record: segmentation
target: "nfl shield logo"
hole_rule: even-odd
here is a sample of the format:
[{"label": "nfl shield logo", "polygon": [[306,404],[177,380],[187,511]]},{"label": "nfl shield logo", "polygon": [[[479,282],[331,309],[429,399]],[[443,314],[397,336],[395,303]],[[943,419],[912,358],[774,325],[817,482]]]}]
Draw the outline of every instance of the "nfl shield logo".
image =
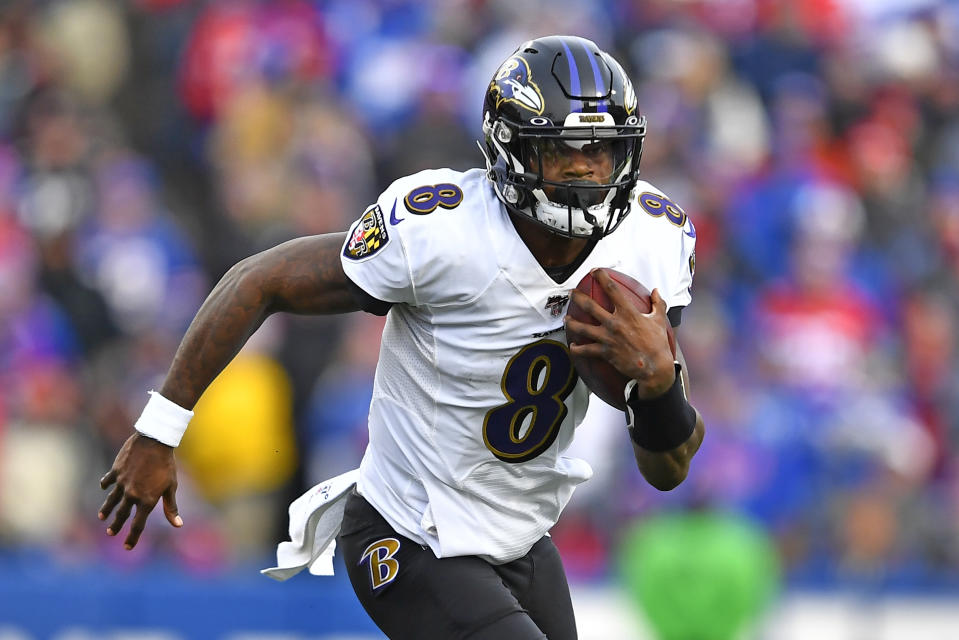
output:
[{"label": "nfl shield logo", "polygon": [[569,299],[569,294],[565,295],[557,295],[549,297],[545,306],[550,312],[552,317],[557,317],[561,315]]}]

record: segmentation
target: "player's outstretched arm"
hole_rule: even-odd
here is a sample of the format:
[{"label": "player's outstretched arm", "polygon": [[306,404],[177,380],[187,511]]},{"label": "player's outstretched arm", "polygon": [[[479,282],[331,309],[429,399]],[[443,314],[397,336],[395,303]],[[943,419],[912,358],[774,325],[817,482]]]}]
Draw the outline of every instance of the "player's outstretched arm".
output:
[{"label": "player's outstretched arm", "polygon": [[163,396],[183,408],[192,409],[205,389],[237,353],[252,333],[274,312],[283,311],[301,314],[326,314],[359,310],[352,296],[338,256],[345,235],[338,233],[295,239],[245,259],[233,266],[218,283],[201,307],[182,340],[161,390]]},{"label": "player's outstretched arm", "polygon": [[[359,310],[350,291],[350,284],[341,266],[339,254],[345,235],[338,233],[296,239],[245,259],[230,269],[208,296],[182,339],[161,390],[162,397],[180,407],[170,406],[172,412],[192,410],[204,391],[269,315],[278,311],[306,314],[326,314]],[[99,519],[106,520],[115,509],[113,520],[107,530],[108,535],[116,535],[136,508],[124,546],[130,550],[136,545],[149,514],[161,498],[168,521],[174,526],[182,526],[175,499],[176,469],[172,447],[135,432],[123,445],[110,470],[101,480],[101,489],[113,487],[99,511]]]},{"label": "player's outstretched arm", "polygon": [[[699,448],[704,434],[704,426],[701,416],[686,400],[688,384],[682,353],[677,344],[677,354],[675,360],[669,347],[665,301],[655,288],[650,294],[651,311],[644,314],[629,303],[619,285],[602,270],[597,270],[594,275],[613,303],[614,312],[607,311],[588,295],[576,290],[571,293],[580,307],[588,311],[600,324],[594,325],[584,323],[567,316],[566,333],[573,339],[570,345],[571,353],[605,359],[621,373],[632,380],[628,388],[627,413],[637,464],[644,477],[652,486],[664,491],[673,489],[685,479],[691,459]],[[674,360],[681,364],[675,367]]]}]

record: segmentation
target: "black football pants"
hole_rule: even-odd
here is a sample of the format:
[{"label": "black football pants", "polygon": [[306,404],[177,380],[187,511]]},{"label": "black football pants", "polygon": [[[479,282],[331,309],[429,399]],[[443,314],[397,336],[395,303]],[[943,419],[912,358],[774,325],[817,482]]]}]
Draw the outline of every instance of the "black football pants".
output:
[{"label": "black football pants", "polygon": [[398,534],[365,499],[355,493],[349,496],[336,549],[342,554],[353,588],[366,611],[383,632],[393,640],[576,640],[576,631],[568,584],[558,551],[548,536],[541,538],[524,557],[502,565],[494,565],[474,556],[437,559],[432,551]]}]

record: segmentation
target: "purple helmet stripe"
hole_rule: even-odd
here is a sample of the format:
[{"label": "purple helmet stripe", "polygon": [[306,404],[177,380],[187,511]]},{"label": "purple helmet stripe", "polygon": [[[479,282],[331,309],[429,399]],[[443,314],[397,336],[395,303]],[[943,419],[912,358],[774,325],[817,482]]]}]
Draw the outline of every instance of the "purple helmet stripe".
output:
[{"label": "purple helmet stripe", "polygon": [[[570,89],[572,94],[577,96],[582,95],[580,87],[579,72],[573,54],[569,48],[565,41],[561,41],[562,46],[566,54],[569,68],[570,78]],[[581,112],[584,106],[581,100],[571,99],[570,112]],[[579,104],[578,109],[576,105],[577,101]]]},{"label": "purple helmet stripe", "polygon": [[[599,67],[597,63],[596,58],[589,50],[584,41],[583,48],[585,49],[592,68],[595,84],[597,97],[604,96],[607,92],[604,85]],[[607,112],[607,107],[604,101],[600,101],[597,107],[598,112]]]}]

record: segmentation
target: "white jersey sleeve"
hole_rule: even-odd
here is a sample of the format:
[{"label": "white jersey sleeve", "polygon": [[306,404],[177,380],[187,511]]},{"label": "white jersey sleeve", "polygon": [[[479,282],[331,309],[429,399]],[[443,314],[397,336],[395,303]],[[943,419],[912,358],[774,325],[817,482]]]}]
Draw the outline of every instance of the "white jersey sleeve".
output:
[{"label": "white jersey sleeve", "polygon": [[471,188],[463,186],[463,174],[449,169],[423,171],[400,179],[390,185],[350,228],[343,246],[341,260],[346,275],[367,294],[385,302],[417,306],[442,303],[456,292],[456,288],[449,286],[449,268],[464,260],[463,251],[469,248],[458,235],[467,230],[437,213],[455,210],[454,220],[470,215],[469,209],[476,205],[470,195]]},{"label": "white jersey sleeve", "polygon": [[684,214],[681,227],[682,233],[679,239],[680,248],[678,252],[679,256],[676,266],[677,270],[670,290],[661,292],[669,309],[680,309],[686,307],[691,301],[692,283],[695,271],[695,254],[696,236],[695,228],[690,218]]},{"label": "white jersey sleeve", "polygon": [[670,317],[675,323],[681,310],[690,303],[695,260],[696,233],[693,224],[683,209],[660,190],[646,182],[640,182],[634,192],[632,210],[621,226],[605,240],[609,246],[608,255],[618,257],[608,265],[625,271],[651,289],[658,289],[670,311]]},{"label": "white jersey sleeve", "polygon": [[341,260],[345,273],[354,283],[371,296],[385,302],[415,304],[415,288],[409,260],[405,245],[395,224],[388,221],[396,220],[397,211],[396,183],[394,183],[362,215],[349,229],[342,251]]}]

